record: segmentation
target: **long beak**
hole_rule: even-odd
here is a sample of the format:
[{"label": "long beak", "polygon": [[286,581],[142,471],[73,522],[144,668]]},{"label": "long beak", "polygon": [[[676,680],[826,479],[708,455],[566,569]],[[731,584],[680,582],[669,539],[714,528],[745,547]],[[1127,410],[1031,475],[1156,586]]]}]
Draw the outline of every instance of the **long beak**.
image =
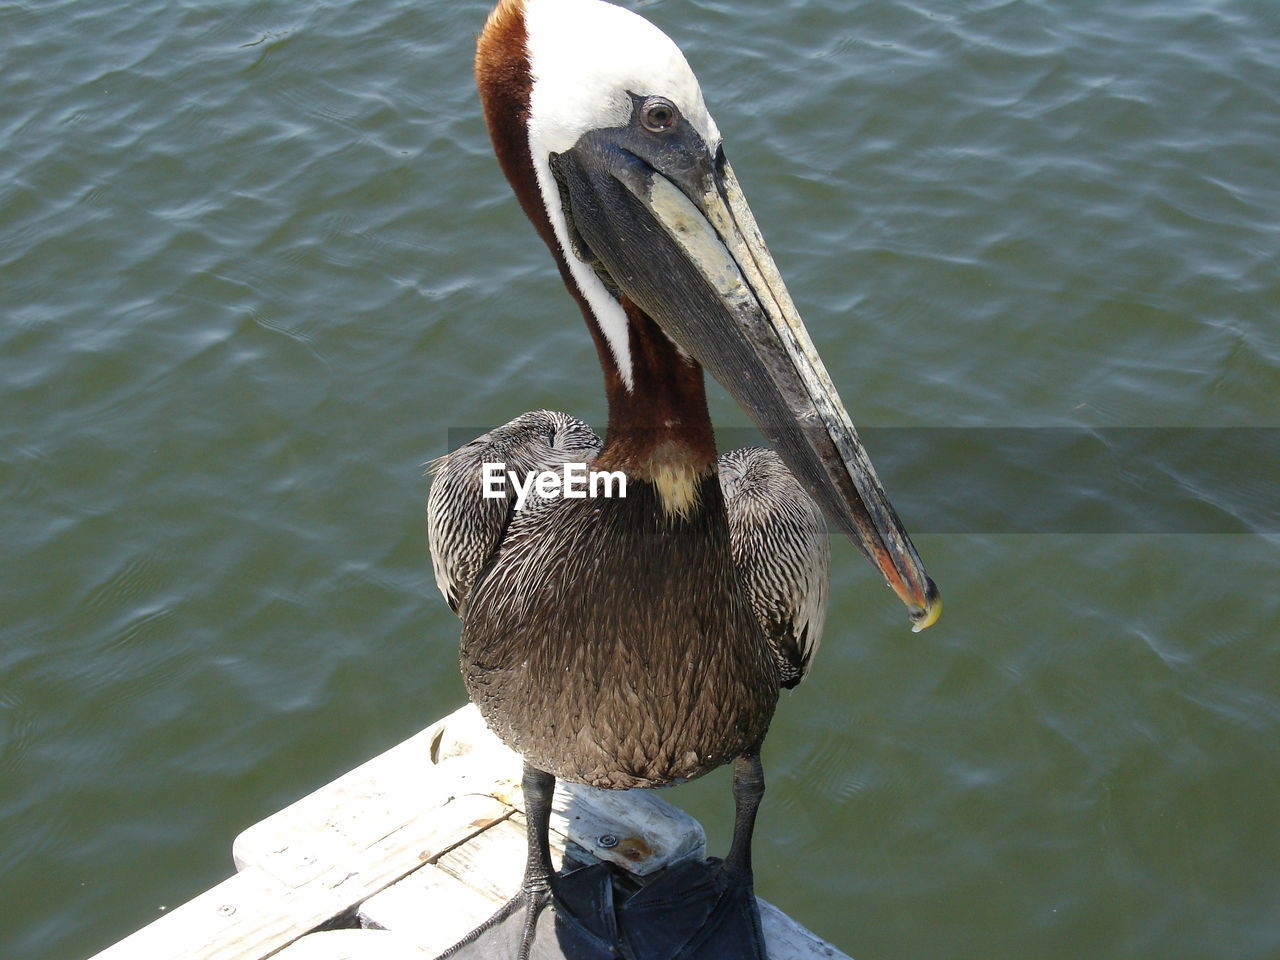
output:
[{"label": "long beak", "polygon": [[[574,165],[592,184],[595,204],[571,203],[576,227],[623,293],[650,315],[679,346],[704,366],[750,415],[776,451],[827,514],[873,564],[907,607],[915,631],[932,625],[941,613],[940,595],[888,499],[835,388],[793,304],[729,164],[719,155],[713,169],[694,176],[687,168],[676,174],[684,188],[632,154],[609,151],[592,156],[587,169]],[[570,174],[563,181],[571,200],[583,177]],[[603,184],[597,174],[606,166],[614,184]]]}]

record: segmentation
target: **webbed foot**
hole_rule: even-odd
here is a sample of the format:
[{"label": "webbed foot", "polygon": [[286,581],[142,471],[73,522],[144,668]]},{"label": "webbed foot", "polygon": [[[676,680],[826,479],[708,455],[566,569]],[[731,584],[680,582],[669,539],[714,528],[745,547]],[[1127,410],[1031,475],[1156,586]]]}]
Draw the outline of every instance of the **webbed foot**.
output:
[{"label": "webbed foot", "polygon": [[[607,867],[595,865],[556,877],[554,894],[548,886],[523,890],[465,938],[440,956],[440,960],[620,960],[624,955],[618,947],[611,886]],[[572,908],[561,899],[562,894],[572,902]]]}]

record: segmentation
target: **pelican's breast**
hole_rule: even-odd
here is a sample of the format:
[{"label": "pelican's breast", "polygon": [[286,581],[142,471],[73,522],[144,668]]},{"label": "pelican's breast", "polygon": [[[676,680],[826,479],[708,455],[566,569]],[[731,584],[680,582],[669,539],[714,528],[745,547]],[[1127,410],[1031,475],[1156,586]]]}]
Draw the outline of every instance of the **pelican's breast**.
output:
[{"label": "pelican's breast", "polygon": [[464,614],[461,656],[466,687],[493,730],[534,766],[561,778],[609,788],[643,787],[689,779],[759,747],[776,704],[779,677],[771,649],[743,591],[729,548],[728,526],[718,480],[713,473],[703,482],[698,509],[687,518],[665,515],[653,485],[632,480],[623,499],[546,500],[515,514],[497,554],[474,588]]}]

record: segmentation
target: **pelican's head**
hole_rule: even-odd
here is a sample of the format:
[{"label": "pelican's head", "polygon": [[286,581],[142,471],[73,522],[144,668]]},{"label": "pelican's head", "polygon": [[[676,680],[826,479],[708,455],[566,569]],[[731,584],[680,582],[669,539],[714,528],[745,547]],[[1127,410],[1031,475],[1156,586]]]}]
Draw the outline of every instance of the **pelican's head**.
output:
[{"label": "pelican's head", "polygon": [[938,593],[890,504],[771,258],[722,149],[720,134],[685,57],[667,36],[639,15],[600,0],[501,0],[479,38],[476,76],[496,153],[522,205],[549,247],[624,388],[636,390],[633,327],[639,316],[651,320],[682,354],[706,367],[750,415],[798,479],[879,570],[907,607],[917,630],[934,622],[941,608]]}]

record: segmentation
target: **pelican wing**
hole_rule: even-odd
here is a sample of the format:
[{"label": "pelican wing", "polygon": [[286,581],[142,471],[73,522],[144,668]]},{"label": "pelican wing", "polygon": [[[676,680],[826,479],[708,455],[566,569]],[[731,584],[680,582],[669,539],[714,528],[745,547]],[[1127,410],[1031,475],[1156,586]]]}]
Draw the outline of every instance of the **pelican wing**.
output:
[{"label": "pelican wing", "polygon": [[830,550],[825,520],[821,511],[772,450],[745,447],[720,456],[718,465],[729,521],[732,552],[750,602],[775,654],[783,687],[795,687],[807,673],[825,623],[829,582]]},{"label": "pelican wing", "polygon": [[483,465],[504,463],[504,470],[524,474],[560,468],[566,462],[589,462],[601,448],[601,440],[585,422],[561,412],[542,410],[525,413],[428,465],[428,473],[434,475],[427,503],[427,522],[430,551],[437,585],[454,612],[460,614],[473,584],[501,542],[514,507],[515,493],[507,483],[505,498],[484,497]]}]

